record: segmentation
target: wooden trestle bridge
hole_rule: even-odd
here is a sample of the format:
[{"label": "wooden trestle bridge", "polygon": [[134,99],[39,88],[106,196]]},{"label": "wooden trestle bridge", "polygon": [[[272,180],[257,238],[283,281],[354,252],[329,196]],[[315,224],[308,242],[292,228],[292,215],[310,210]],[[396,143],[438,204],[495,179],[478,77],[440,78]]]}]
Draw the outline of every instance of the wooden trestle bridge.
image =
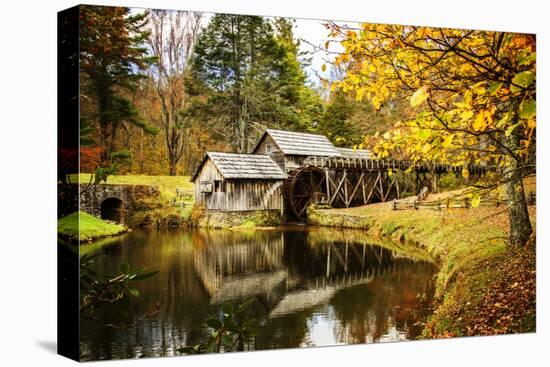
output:
[{"label": "wooden trestle bridge", "polygon": [[329,205],[333,207],[349,207],[363,205],[376,202],[385,202],[389,200],[398,199],[407,194],[416,194],[424,185],[431,190],[436,190],[439,175],[451,172],[460,175],[465,167],[471,176],[478,177],[489,171],[491,167],[477,165],[457,166],[448,164],[415,162],[407,160],[309,156],[303,160],[301,167],[289,172],[284,187],[285,201],[287,208],[296,219],[301,220],[305,219],[307,208],[311,203],[320,203]]}]

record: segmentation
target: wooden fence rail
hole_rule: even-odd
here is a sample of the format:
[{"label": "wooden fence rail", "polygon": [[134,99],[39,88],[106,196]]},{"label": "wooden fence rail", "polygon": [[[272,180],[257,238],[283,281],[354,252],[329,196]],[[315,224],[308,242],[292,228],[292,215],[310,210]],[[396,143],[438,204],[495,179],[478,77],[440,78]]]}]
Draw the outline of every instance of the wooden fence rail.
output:
[{"label": "wooden fence rail", "polygon": [[[420,200],[418,196],[416,196],[408,199],[398,200],[392,200],[392,210],[419,209],[425,209],[438,210],[460,208],[471,208],[471,199],[467,197],[457,198],[444,198],[430,201]],[[505,206],[508,204],[508,200],[490,196],[482,197],[478,206],[485,207],[494,207]],[[526,196],[527,205],[536,205],[536,192],[530,191]]]}]

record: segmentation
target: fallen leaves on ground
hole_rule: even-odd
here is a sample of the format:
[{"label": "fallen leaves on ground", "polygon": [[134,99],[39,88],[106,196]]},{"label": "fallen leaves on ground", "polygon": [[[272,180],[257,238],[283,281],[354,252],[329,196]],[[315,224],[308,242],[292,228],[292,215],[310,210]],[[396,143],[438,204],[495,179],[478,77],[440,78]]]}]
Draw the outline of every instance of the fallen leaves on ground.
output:
[{"label": "fallen leaves on ground", "polygon": [[428,321],[426,336],[432,338],[447,338],[461,335],[466,336],[492,335],[529,332],[535,332],[536,308],[536,252],[535,254],[534,238],[532,242],[527,248],[509,249],[502,257],[478,264],[477,271],[482,272],[484,268],[489,267],[493,268],[491,273],[495,275],[486,288],[482,289],[480,301],[475,304],[455,302],[454,307],[446,310],[446,318],[452,321],[452,329],[457,332],[452,332],[447,330],[437,333],[433,324]]},{"label": "fallen leaves on ground", "polygon": [[528,248],[510,250],[496,266],[495,271],[498,275],[484,294],[474,311],[475,316],[466,325],[466,335],[491,335],[534,331],[536,304],[536,259],[534,245]]}]

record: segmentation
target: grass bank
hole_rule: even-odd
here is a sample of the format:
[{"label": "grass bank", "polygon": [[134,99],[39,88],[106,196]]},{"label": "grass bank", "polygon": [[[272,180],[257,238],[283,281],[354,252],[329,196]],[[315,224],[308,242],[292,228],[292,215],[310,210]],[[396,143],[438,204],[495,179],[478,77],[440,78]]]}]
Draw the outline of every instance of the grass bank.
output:
[{"label": "grass bank", "polygon": [[58,220],[58,235],[70,241],[90,242],[97,239],[121,234],[127,231],[127,229],[124,225],[107,222],[84,212],[76,212]]},{"label": "grass bank", "polygon": [[[504,208],[481,207],[468,209],[430,210],[406,210],[392,211],[390,202],[346,209],[319,209],[311,208],[308,212],[308,222],[316,225],[364,229],[372,236],[390,238],[401,243],[408,243],[427,251],[439,265],[436,286],[436,299],[435,312],[425,326],[424,337],[440,337],[474,335],[488,335],[506,333],[535,331],[535,249],[533,244],[524,249],[507,249],[508,215]],[[529,208],[533,226],[535,223],[535,206]]]},{"label": "grass bank", "polygon": [[[194,185],[190,180],[190,176],[160,176],[138,175],[112,175],[108,177],[106,184],[125,184],[140,185],[157,186],[162,196],[167,199],[172,199],[176,198],[176,189],[181,188],[186,194],[190,195],[192,201],[194,190]],[[81,173],[80,176],[80,182],[85,183],[90,182],[90,174]]]}]

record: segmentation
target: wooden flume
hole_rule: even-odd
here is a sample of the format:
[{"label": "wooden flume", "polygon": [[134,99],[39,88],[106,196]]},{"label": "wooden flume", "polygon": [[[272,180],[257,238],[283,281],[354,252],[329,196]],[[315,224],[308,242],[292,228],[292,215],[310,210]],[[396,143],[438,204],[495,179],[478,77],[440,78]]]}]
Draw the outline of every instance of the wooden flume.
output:
[{"label": "wooden flume", "polygon": [[[449,173],[461,174],[464,168],[468,169],[470,175],[479,176],[490,170],[489,166],[474,165],[460,166],[438,163],[428,163],[391,159],[376,159],[341,157],[308,156],[303,162],[303,166],[288,173],[288,177],[283,189],[287,211],[293,218],[300,221],[305,220],[307,208],[312,203],[326,204],[332,207],[351,207],[401,198],[403,194],[412,192],[416,194],[421,187],[428,186],[434,188],[437,184],[437,177],[442,174]],[[400,187],[399,175],[412,175],[412,179],[406,180],[404,187]]]}]

